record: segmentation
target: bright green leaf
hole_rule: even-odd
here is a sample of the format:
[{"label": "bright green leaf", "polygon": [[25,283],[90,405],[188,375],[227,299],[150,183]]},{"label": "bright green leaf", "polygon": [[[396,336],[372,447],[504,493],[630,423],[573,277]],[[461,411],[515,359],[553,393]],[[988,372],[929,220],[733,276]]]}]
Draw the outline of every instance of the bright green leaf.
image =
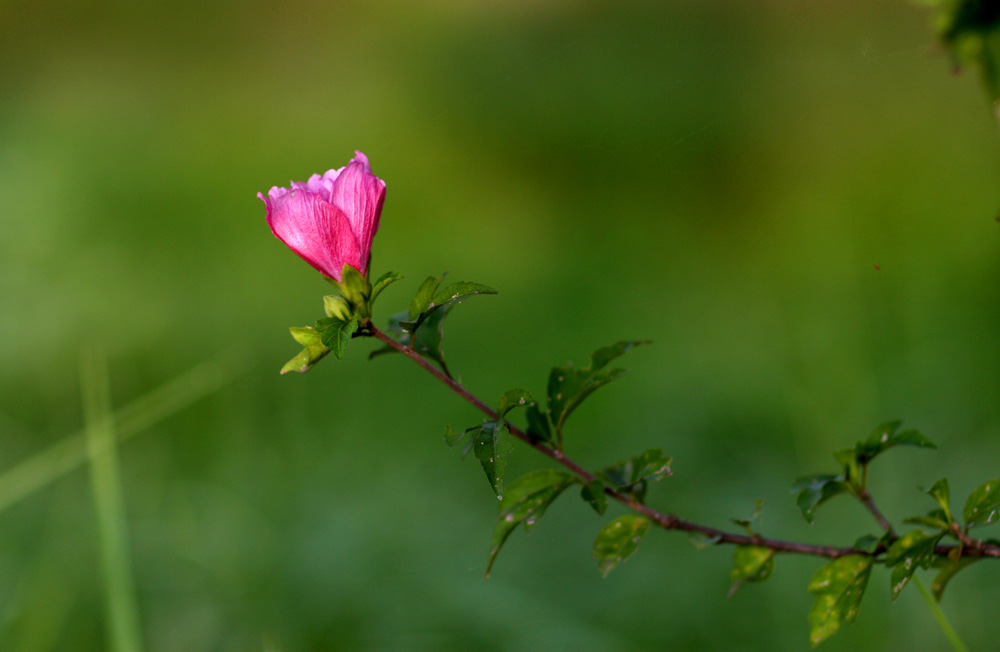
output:
[{"label": "bright green leaf", "polygon": [[797,495],[796,502],[803,516],[809,523],[813,523],[815,511],[818,506],[836,495],[847,492],[848,488],[843,475],[817,475],[800,478],[793,484],[791,492]]},{"label": "bright green leaf", "polygon": [[729,598],[744,584],[750,582],[759,582],[768,578],[773,571],[775,550],[769,548],[754,546],[738,546],[734,553],[734,566],[731,572],[731,584],[728,594]]},{"label": "bright green leaf", "polygon": [[500,515],[492,537],[492,543],[486,573],[487,578],[499,551],[516,526],[523,523],[527,530],[540,518],[551,503],[567,488],[578,481],[574,476],[565,472],[549,469],[542,469],[528,474],[511,483],[507,488],[504,496],[500,503]]},{"label": "bright green leaf", "polygon": [[583,486],[581,492],[581,496],[598,514],[603,515],[607,509],[608,501],[605,491],[605,484],[601,481],[596,479]]},{"label": "bright green leaf", "polygon": [[938,573],[935,577],[931,584],[931,590],[936,600],[941,601],[944,589],[953,577],[960,571],[972,564],[980,560],[980,558],[970,557],[963,557],[957,560],[948,559],[944,561]]},{"label": "bright green leaf", "polygon": [[846,555],[830,562],[819,569],[812,578],[808,590],[815,595],[816,599],[809,613],[810,639],[814,647],[835,634],[844,622],[851,623],[855,621],[871,573],[872,559],[862,555]]},{"label": "bright green leaf", "polygon": [[426,311],[435,292],[443,277],[428,276],[420,287],[411,302],[408,314],[408,322],[415,322],[422,313]]},{"label": "bright green leaf", "polygon": [[376,280],[372,287],[370,303],[374,303],[376,299],[383,290],[391,284],[403,278],[403,277],[399,272],[393,271],[388,271]]},{"label": "bright green leaf", "polygon": [[293,371],[304,374],[329,353],[330,349],[322,343],[319,333],[310,327],[294,327],[290,329],[293,338],[304,347],[302,351],[282,367],[279,373],[283,374]]},{"label": "bright green leaf", "polygon": [[992,523],[1000,519],[1000,478],[994,478],[976,488],[967,499],[963,512],[963,518],[968,528]]},{"label": "bright green leaf", "polygon": [[893,567],[890,580],[891,594],[892,600],[896,599],[901,591],[909,581],[917,568],[929,568],[934,561],[934,548],[944,534],[928,535],[919,530],[915,530],[908,533],[893,544],[887,552],[885,562],[887,567]]},{"label": "bright green leaf", "polygon": [[358,326],[358,321],[356,317],[346,322],[333,316],[317,320],[316,329],[320,335],[323,344],[331,350],[338,359],[342,359],[347,346]]},{"label": "bright green leaf", "polygon": [[953,520],[950,511],[950,492],[948,482],[946,478],[942,479],[934,483],[930,489],[925,492],[937,501],[944,513],[946,519],[950,524]]},{"label": "bright green leaf", "polygon": [[598,560],[600,572],[605,576],[620,563],[626,560],[634,554],[642,538],[649,530],[651,523],[649,519],[643,516],[630,514],[618,518],[606,525],[599,533],[594,543],[593,552],[594,558]]}]

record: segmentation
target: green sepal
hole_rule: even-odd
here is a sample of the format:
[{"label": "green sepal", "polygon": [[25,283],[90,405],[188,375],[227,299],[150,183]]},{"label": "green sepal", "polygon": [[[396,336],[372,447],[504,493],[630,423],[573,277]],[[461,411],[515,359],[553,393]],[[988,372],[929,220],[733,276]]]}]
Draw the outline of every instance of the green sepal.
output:
[{"label": "green sepal", "polygon": [[769,578],[773,571],[775,550],[769,548],[756,546],[738,546],[734,553],[734,564],[731,574],[731,584],[727,597],[731,597],[743,584],[750,582],[759,582]]},{"label": "green sepal", "polygon": [[731,522],[744,528],[750,536],[756,536],[756,533],[754,529],[755,525],[759,522],[762,511],[763,499],[756,499],[754,508],[750,517],[746,519],[730,518]]},{"label": "green sepal", "polygon": [[344,264],[341,273],[341,280],[329,279],[343,297],[352,305],[359,321],[371,318],[370,305],[370,300],[372,293],[372,287],[368,280],[359,271],[349,264]]},{"label": "green sepal", "polygon": [[796,502],[803,516],[809,523],[813,523],[815,511],[819,505],[835,496],[850,491],[845,479],[845,475],[840,475],[816,475],[799,478],[792,486],[791,492],[797,495]]},{"label": "green sepal", "polygon": [[377,298],[384,289],[393,283],[404,278],[399,272],[393,271],[389,271],[378,278],[372,286],[371,295],[369,304],[373,306]]},{"label": "green sepal", "polygon": [[899,594],[909,581],[918,567],[927,569],[935,562],[934,549],[945,533],[941,532],[934,535],[928,535],[918,529],[908,533],[892,544],[886,554],[885,561],[886,566],[893,568],[890,579],[891,597],[894,602]]},{"label": "green sepal", "polygon": [[944,589],[953,577],[959,572],[970,565],[981,560],[981,558],[971,557],[963,557],[957,560],[951,559],[936,562],[941,568],[931,583],[931,590],[936,600],[941,601]]},{"label": "green sepal", "polygon": [[647,517],[629,514],[618,518],[612,521],[601,530],[595,540],[593,550],[593,556],[598,562],[598,567],[601,573],[606,577],[608,573],[620,563],[628,559],[635,553],[642,538],[650,528],[651,522]]},{"label": "green sepal", "polygon": [[977,487],[968,497],[963,510],[963,518],[967,527],[975,527],[992,523],[1000,519],[1000,478],[994,478]]},{"label": "green sepal", "polygon": [[530,529],[544,513],[550,504],[567,488],[577,482],[575,476],[562,471],[550,469],[541,469],[528,474],[509,484],[500,505],[500,515],[492,537],[492,543],[485,575],[489,577],[492,566],[502,546],[516,527],[523,523],[526,530]]},{"label": "green sepal", "polygon": [[324,301],[324,310],[327,317],[336,318],[346,322],[350,321],[354,315],[353,307],[347,299],[340,295],[327,295],[323,297]]},{"label": "green sepal", "polygon": [[321,319],[316,322],[316,330],[320,335],[322,343],[331,350],[338,359],[342,359],[347,346],[358,326],[358,319],[355,315],[348,322],[335,317],[329,317]]},{"label": "green sepal", "polygon": [[608,503],[607,496],[605,490],[606,485],[600,479],[595,479],[582,487],[581,494],[581,498],[589,504],[599,515],[603,515],[606,511]]},{"label": "green sepal", "polygon": [[626,373],[624,369],[604,369],[608,363],[631,349],[649,341],[622,341],[610,346],[599,349],[590,356],[590,363],[586,368],[575,369],[571,362],[561,367],[553,368],[549,376],[547,410],[549,418],[555,429],[557,442],[562,442],[562,429],[570,414],[595,390]]},{"label": "green sepal", "polygon": [[308,327],[291,327],[290,331],[295,341],[304,346],[302,351],[282,367],[279,373],[283,374],[293,371],[304,373],[310,369],[329,353],[330,349],[322,343],[320,335],[315,329]]},{"label": "green sepal", "polygon": [[810,640],[813,648],[828,639],[838,631],[842,623],[853,623],[858,615],[859,609],[871,572],[873,560],[867,556],[857,555],[846,555],[830,562],[819,569],[812,578],[808,588],[809,592],[817,596],[809,614]]},{"label": "green sepal", "polygon": [[644,500],[650,481],[658,481],[672,473],[669,467],[672,460],[659,448],[651,448],[640,455],[598,471],[596,475],[609,485],[621,492],[630,494],[641,504]]}]

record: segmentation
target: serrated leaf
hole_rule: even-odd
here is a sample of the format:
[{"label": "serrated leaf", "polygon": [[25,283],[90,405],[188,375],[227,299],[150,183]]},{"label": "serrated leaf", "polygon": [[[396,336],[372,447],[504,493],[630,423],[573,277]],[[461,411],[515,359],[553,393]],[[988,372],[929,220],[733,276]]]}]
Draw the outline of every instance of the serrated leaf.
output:
[{"label": "serrated leaf", "polygon": [[797,495],[796,502],[803,516],[809,523],[813,523],[815,511],[819,505],[835,496],[848,491],[848,486],[844,480],[844,475],[816,475],[799,478],[793,485],[790,492]]},{"label": "serrated leaf", "polygon": [[435,292],[443,277],[428,276],[421,285],[411,302],[408,314],[408,322],[415,322],[420,315],[426,311]]},{"label": "serrated leaf", "polygon": [[649,341],[622,341],[610,346],[599,349],[591,355],[588,367],[578,369],[573,367],[572,363],[568,363],[562,367],[553,368],[549,376],[548,389],[547,412],[557,434],[557,440],[561,440],[562,428],[570,414],[591,394],[598,388],[627,373],[624,369],[604,369],[608,363],[631,349]]},{"label": "serrated leaf", "polygon": [[602,528],[594,542],[593,555],[598,562],[599,569],[605,577],[614,568],[620,563],[628,559],[635,553],[642,538],[649,530],[651,523],[649,519],[643,516],[630,514],[617,518]]},{"label": "serrated leaf", "polygon": [[992,523],[1000,519],[1000,478],[994,478],[976,488],[967,499],[963,512],[963,519],[968,527],[975,527]]},{"label": "serrated leaf", "polygon": [[934,548],[944,534],[928,535],[916,529],[895,542],[888,550],[885,561],[887,567],[893,567],[890,580],[891,596],[894,602],[901,591],[909,581],[917,568],[929,568],[934,561]]},{"label": "serrated leaf", "polygon": [[567,488],[576,482],[576,477],[564,472],[550,469],[542,469],[528,474],[509,484],[500,505],[500,517],[494,530],[489,558],[485,577],[489,577],[492,566],[502,546],[516,527],[523,522],[526,530],[536,523],[551,503]]},{"label": "serrated leaf", "polygon": [[717,544],[722,539],[721,535],[709,536],[700,532],[691,532],[688,537],[689,540],[695,547],[699,551]]},{"label": "serrated leaf", "polygon": [[931,584],[931,590],[937,602],[942,599],[944,589],[953,577],[959,572],[968,566],[980,560],[980,558],[970,557],[963,557],[957,560],[948,560],[944,562]]},{"label": "serrated leaf", "polygon": [[506,427],[501,423],[489,421],[479,426],[474,441],[474,450],[476,458],[478,459],[497,498],[502,500],[504,491],[503,478],[509,455],[513,449],[510,435]]},{"label": "serrated leaf", "polygon": [[356,317],[347,322],[335,317],[320,318],[316,323],[316,329],[319,333],[323,344],[331,350],[338,359],[342,359],[347,346],[358,326],[358,321]]},{"label": "serrated leaf", "polygon": [[768,578],[773,571],[775,550],[769,548],[754,546],[738,546],[734,553],[734,564],[731,574],[731,585],[727,597],[731,597],[743,584],[750,582],[759,582]]},{"label": "serrated leaf", "polygon": [[826,640],[838,631],[843,622],[854,623],[871,573],[872,559],[862,555],[846,555],[830,562],[819,569],[814,575],[808,587],[809,592],[817,596],[809,614],[810,640],[813,647]]},{"label": "serrated leaf", "polygon": [[399,272],[393,271],[389,271],[378,278],[372,286],[370,303],[374,303],[376,299],[383,290],[394,282],[402,279],[403,277]]},{"label": "serrated leaf", "polygon": [[953,520],[950,511],[950,492],[948,482],[946,478],[942,478],[924,492],[935,499],[940,506],[949,525]]},{"label": "serrated leaf", "polygon": [[607,496],[605,492],[605,484],[597,478],[582,487],[581,496],[599,515],[603,515],[606,511],[608,503]]}]

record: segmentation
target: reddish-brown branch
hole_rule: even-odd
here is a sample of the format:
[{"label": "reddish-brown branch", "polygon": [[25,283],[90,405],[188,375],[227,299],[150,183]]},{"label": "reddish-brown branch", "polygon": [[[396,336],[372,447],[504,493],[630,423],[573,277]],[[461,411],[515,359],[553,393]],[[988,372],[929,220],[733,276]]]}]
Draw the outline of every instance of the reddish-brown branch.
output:
[{"label": "reddish-brown branch", "polygon": [[[647,517],[663,529],[700,533],[721,543],[769,548],[775,551],[819,556],[833,559],[852,554],[867,555],[877,554],[855,548],[817,545],[793,542],[729,532],[687,521],[672,514],[665,514],[637,501],[630,495],[605,487],[607,495],[630,509]],[[369,334],[412,360],[494,421],[498,414],[490,407],[411,348],[400,343],[369,323],[357,332],[362,336]],[[595,476],[569,458],[561,451],[545,445],[508,422],[509,431],[516,438],[565,467],[586,483],[596,480]],[[982,544],[975,547],[964,546],[963,555],[981,557],[1000,558],[1000,546]],[[877,509],[867,492],[858,495],[885,530],[891,530],[891,525]],[[959,546],[945,545],[935,547],[935,554],[945,556]]]}]

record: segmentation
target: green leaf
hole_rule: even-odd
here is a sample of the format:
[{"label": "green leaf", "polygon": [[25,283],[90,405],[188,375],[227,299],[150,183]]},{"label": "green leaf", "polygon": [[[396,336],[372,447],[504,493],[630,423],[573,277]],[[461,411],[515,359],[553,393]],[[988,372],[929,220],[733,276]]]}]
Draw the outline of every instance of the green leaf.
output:
[{"label": "green leaf", "polygon": [[808,587],[809,592],[817,596],[809,614],[810,638],[813,647],[829,638],[838,631],[843,622],[853,623],[858,615],[860,605],[871,573],[872,559],[862,555],[846,555],[830,562],[819,569],[814,575]]},{"label": "green leaf", "polygon": [[976,488],[967,499],[963,512],[963,518],[968,528],[990,524],[1000,519],[1000,478],[994,478]]},{"label": "green leaf", "polygon": [[523,389],[511,389],[504,393],[500,398],[497,409],[498,420],[504,419],[507,413],[515,408],[533,406],[533,401],[528,391]]},{"label": "green leaf", "polygon": [[970,557],[963,557],[957,560],[948,559],[944,561],[938,573],[935,577],[931,584],[931,590],[936,600],[941,601],[944,589],[953,577],[960,571],[972,564],[980,560],[980,558]]},{"label": "green leaf", "polygon": [[700,532],[691,532],[688,537],[689,541],[694,545],[696,549],[700,551],[716,544],[722,539],[721,535],[709,536]]},{"label": "green leaf", "polygon": [[338,289],[343,297],[349,302],[365,317],[369,317],[368,306],[372,291],[372,287],[366,277],[362,275],[359,271],[349,264],[344,264],[341,273],[341,282],[331,279],[330,280]]},{"label": "green leaf", "polygon": [[925,492],[937,501],[943,511],[945,517],[949,525],[953,520],[950,510],[950,492],[947,478],[943,478],[933,484],[931,488],[925,491]]},{"label": "green leaf", "polygon": [[887,567],[893,567],[890,583],[891,589],[891,597],[895,601],[901,591],[909,581],[917,568],[929,568],[934,561],[934,548],[944,534],[928,535],[921,531],[915,530],[908,533],[893,544],[887,552],[885,562]]},{"label": "green leaf", "polygon": [[428,276],[420,287],[411,302],[408,315],[408,322],[415,322],[420,315],[426,311],[435,292],[443,277]]},{"label": "green leaf", "polygon": [[857,444],[856,451],[861,463],[867,463],[881,453],[897,445],[903,445],[935,449],[936,445],[916,430],[897,432],[902,422],[898,420],[894,420],[881,424],[875,428],[866,440]]},{"label": "green leaf", "polygon": [[453,447],[459,443],[469,431],[464,431],[460,433],[456,433],[449,424],[446,426],[445,441],[449,447]]},{"label": "green leaf", "polygon": [[375,300],[384,289],[394,282],[402,279],[403,277],[399,272],[393,271],[389,271],[378,278],[372,287],[370,303],[374,304]]},{"label": "green leaf", "polygon": [[511,483],[508,487],[500,504],[500,514],[498,522],[494,530],[489,558],[485,577],[489,577],[490,571],[499,551],[509,536],[518,525],[523,523],[526,530],[530,529],[544,513],[550,504],[567,488],[577,482],[575,476],[558,470],[542,469],[528,474]]},{"label": "green leaf", "polygon": [[651,523],[649,519],[643,516],[629,514],[618,518],[605,526],[599,533],[594,543],[593,552],[594,558],[598,560],[599,569],[605,577],[613,568],[633,555],[637,549],[642,538],[649,530]]},{"label": "green leaf", "polygon": [[833,453],[835,458],[843,470],[843,478],[846,483],[848,489],[861,486],[861,480],[860,463],[856,449],[857,448],[839,449]]},{"label": "green leaf", "polygon": [[930,515],[920,515],[903,519],[904,524],[920,525],[938,531],[949,527],[949,522],[939,516],[943,516],[942,510],[935,510]]},{"label": "green leaf", "polygon": [[527,419],[528,425],[527,434],[535,440],[545,443],[552,443],[552,435],[550,423],[547,414],[542,412],[536,404],[532,404],[527,411]]},{"label": "green leaf", "polygon": [[[730,521],[746,529],[750,536],[754,536],[756,533],[753,528],[757,523],[759,521],[762,510],[763,501],[760,499],[755,500],[755,507],[750,517],[746,519],[731,518]],[[736,589],[732,589],[730,594]]]},{"label": "green leaf", "polygon": [[936,5],[938,9],[935,22],[937,27],[938,37],[947,48],[951,50],[953,62],[956,67],[967,62],[972,61],[979,64],[982,82],[991,100],[1000,99],[1000,80],[997,75],[1000,65],[1000,53],[998,49],[1000,38],[1000,14],[997,10],[995,3],[989,0],[933,0],[927,4]]},{"label": "green leaf", "polygon": [[768,578],[773,571],[775,550],[769,548],[754,546],[738,546],[734,553],[734,566],[731,572],[731,585],[727,597],[731,597],[742,585],[748,582],[759,582]]},{"label": "green leaf", "polygon": [[555,426],[557,438],[560,442],[562,429],[570,414],[592,393],[600,387],[625,374],[627,370],[619,369],[606,370],[605,367],[609,362],[633,348],[649,341],[623,341],[598,350],[591,355],[589,367],[576,369],[571,362],[561,367],[553,368],[549,376],[547,409],[551,423]]},{"label": "green leaf", "polygon": [[818,506],[833,497],[848,491],[848,486],[843,475],[816,475],[800,478],[793,484],[791,492],[797,495],[796,502],[801,511],[803,516],[809,523],[813,523],[815,511]]},{"label": "green leaf", "polygon": [[509,455],[513,449],[510,434],[505,426],[489,420],[478,427],[478,432],[475,437],[474,451],[476,457],[479,461],[497,498],[502,500],[504,491],[503,478]]},{"label": "green leaf", "polygon": [[[497,290],[482,284],[466,282],[453,283],[435,294],[425,304],[426,292],[429,288],[432,293],[437,288],[436,284],[431,288],[431,280],[438,281],[433,277],[429,277],[418,293],[411,306],[409,322],[401,323],[404,329],[416,332],[424,322],[434,314],[472,296],[483,294],[498,294]],[[421,306],[423,308],[414,316],[415,309]]]},{"label": "green leaf", "polygon": [[627,461],[617,463],[596,473],[599,477],[618,491],[631,494],[638,502],[643,502],[648,486],[649,481],[658,481],[671,474],[669,467],[672,459],[666,456],[660,448],[652,448],[639,455]]},{"label": "green leaf", "polygon": [[358,320],[356,316],[349,321],[344,321],[335,317],[328,317],[316,321],[316,330],[320,335],[323,344],[331,350],[338,359],[342,359],[348,343],[358,327]]},{"label": "green leaf", "polygon": [[602,515],[606,512],[608,501],[605,491],[605,484],[597,478],[583,486],[581,492],[581,496],[598,514]]},{"label": "green leaf", "polygon": [[335,317],[343,321],[350,321],[354,313],[352,306],[343,296],[337,295],[328,295],[323,297],[324,301],[324,308],[325,314],[329,317]]},{"label": "green leaf", "polygon": [[[451,378],[451,374],[445,362],[443,350],[443,320],[448,310],[434,313],[416,333],[415,342],[411,332],[404,330],[402,325],[407,313],[400,313],[389,318],[387,330],[395,335],[400,344],[410,347],[423,356],[434,362]],[[369,360],[385,354],[398,352],[393,348],[386,346],[369,353]]]},{"label": "green leaf", "polygon": [[282,367],[280,373],[284,374],[293,371],[304,373],[329,353],[330,349],[322,343],[320,335],[315,329],[308,327],[292,327],[290,331],[294,339],[305,348]]}]

